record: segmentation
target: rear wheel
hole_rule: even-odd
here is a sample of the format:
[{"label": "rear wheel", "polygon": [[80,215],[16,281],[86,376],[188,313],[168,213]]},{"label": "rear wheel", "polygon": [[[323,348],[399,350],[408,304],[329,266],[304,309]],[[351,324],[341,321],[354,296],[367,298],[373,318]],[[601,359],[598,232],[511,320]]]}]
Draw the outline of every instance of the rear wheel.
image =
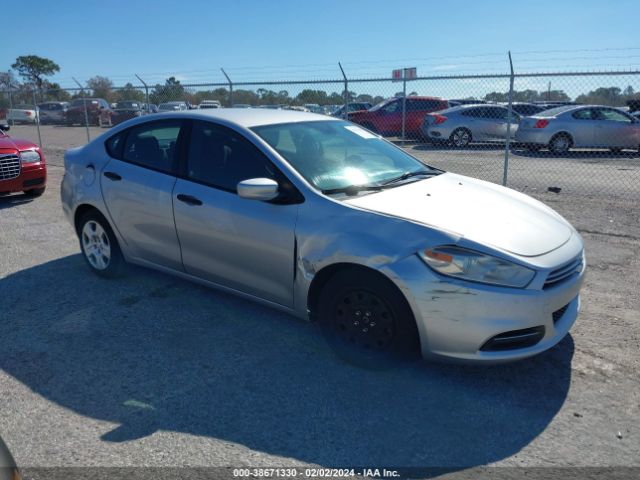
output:
[{"label": "rear wheel", "polygon": [[124,268],[124,259],[117,241],[113,232],[105,218],[98,211],[88,211],[81,219],[79,225],[79,235],[81,248],[85,261],[93,272],[100,276],[108,278],[114,278],[119,276],[122,272]]},{"label": "rear wheel", "polygon": [[554,153],[559,154],[568,153],[573,144],[572,139],[568,134],[561,133],[556,135],[550,140],[549,145],[549,150]]},{"label": "rear wheel", "polygon": [[323,332],[334,350],[341,358],[363,366],[377,366],[380,360],[415,359],[419,356],[419,336],[413,315],[403,295],[390,281],[374,273],[368,274],[358,269],[342,270],[331,278],[320,294],[318,304],[318,318]]},{"label": "rear wheel", "polygon": [[471,141],[472,141],[472,137],[471,133],[468,129],[464,128],[458,128],[452,132],[449,139],[452,144],[456,147],[460,148],[468,146]]}]

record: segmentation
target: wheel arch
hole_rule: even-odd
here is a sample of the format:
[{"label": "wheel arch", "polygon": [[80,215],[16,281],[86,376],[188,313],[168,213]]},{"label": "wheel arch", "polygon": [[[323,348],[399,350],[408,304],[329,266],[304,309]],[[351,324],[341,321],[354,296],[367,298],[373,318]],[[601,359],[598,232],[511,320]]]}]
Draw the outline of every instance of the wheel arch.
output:
[{"label": "wheel arch", "polygon": [[371,275],[381,278],[400,294],[407,304],[415,319],[415,315],[410,303],[402,291],[394,281],[381,271],[371,267],[356,263],[346,262],[339,262],[324,267],[315,274],[312,280],[307,293],[307,307],[313,321],[314,312],[317,311],[317,306],[321,291],[337,273],[347,270],[355,270],[359,271],[364,275]]},{"label": "wheel arch", "polygon": [[83,216],[87,213],[91,211],[95,211],[101,216],[102,216],[109,226],[113,229],[113,227],[110,223],[107,217],[99,208],[92,204],[85,203],[77,206],[74,212],[73,222],[75,230],[77,235],[79,235],[80,229],[80,221]]}]

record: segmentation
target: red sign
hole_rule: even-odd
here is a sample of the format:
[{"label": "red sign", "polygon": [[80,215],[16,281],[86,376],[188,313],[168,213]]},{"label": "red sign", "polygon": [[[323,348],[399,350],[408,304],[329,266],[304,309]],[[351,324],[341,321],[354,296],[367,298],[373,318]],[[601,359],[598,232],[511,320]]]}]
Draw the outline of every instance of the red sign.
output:
[{"label": "red sign", "polygon": [[411,67],[413,68],[396,69],[392,71],[392,81],[401,81],[404,79],[408,80],[412,80],[417,78],[417,67]]}]

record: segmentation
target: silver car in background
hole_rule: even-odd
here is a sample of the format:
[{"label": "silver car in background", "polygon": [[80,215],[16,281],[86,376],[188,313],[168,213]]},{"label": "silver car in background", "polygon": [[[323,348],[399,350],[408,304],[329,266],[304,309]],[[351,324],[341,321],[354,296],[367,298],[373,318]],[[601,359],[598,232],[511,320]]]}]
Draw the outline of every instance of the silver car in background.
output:
[{"label": "silver car in background", "polygon": [[[448,142],[454,146],[460,148],[468,146],[471,142],[506,142],[509,113],[508,108],[500,105],[482,104],[466,104],[453,107],[434,113],[427,114],[424,119],[422,127],[422,134],[424,139],[434,142]],[[513,138],[518,127],[520,117],[517,113],[511,112],[511,120],[510,137]]]},{"label": "silver car in background", "polygon": [[640,121],[633,116],[617,108],[594,105],[567,105],[543,111],[533,116],[524,118],[520,123],[515,140],[532,150],[546,148],[555,153],[566,153],[572,148],[608,148],[614,151],[625,149],[638,149],[640,145]]},{"label": "silver car in background", "polygon": [[66,119],[66,112],[70,102],[46,102],[38,105],[40,121],[41,124],[64,124]]},{"label": "silver car in background", "polygon": [[80,238],[80,247],[89,268],[100,276],[117,277],[126,261],[149,267],[270,305],[307,320],[315,320],[342,345],[361,352],[412,352],[458,360],[492,363],[525,358],[550,348],[564,337],[577,318],[585,264],[582,237],[565,219],[542,203],[508,188],[428,167],[388,141],[352,123],[322,115],[284,110],[244,109],[216,109],[168,113],[138,118],[113,128],[84,147],[67,150],[61,192],[63,210]]}]

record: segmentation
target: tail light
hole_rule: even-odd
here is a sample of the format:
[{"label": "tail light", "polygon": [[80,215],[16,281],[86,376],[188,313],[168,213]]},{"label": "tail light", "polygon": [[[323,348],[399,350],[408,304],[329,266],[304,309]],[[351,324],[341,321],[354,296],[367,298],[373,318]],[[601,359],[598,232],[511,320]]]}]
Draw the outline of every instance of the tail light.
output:
[{"label": "tail light", "polygon": [[434,114],[435,122],[434,122],[436,125],[444,123],[448,118],[447,117],[442,115],[436,114],[435,116]]},{"label": "tail light", "polygon": [[540,129],[544,128],[549,124],[549,120],[545,119],[540,119],[535,123],[534,128],[536,128]]},{"label": "tail light", "polygon": [[30,111],[26,111],[24,112],[26,116],[31,116],[31,112]]}]

